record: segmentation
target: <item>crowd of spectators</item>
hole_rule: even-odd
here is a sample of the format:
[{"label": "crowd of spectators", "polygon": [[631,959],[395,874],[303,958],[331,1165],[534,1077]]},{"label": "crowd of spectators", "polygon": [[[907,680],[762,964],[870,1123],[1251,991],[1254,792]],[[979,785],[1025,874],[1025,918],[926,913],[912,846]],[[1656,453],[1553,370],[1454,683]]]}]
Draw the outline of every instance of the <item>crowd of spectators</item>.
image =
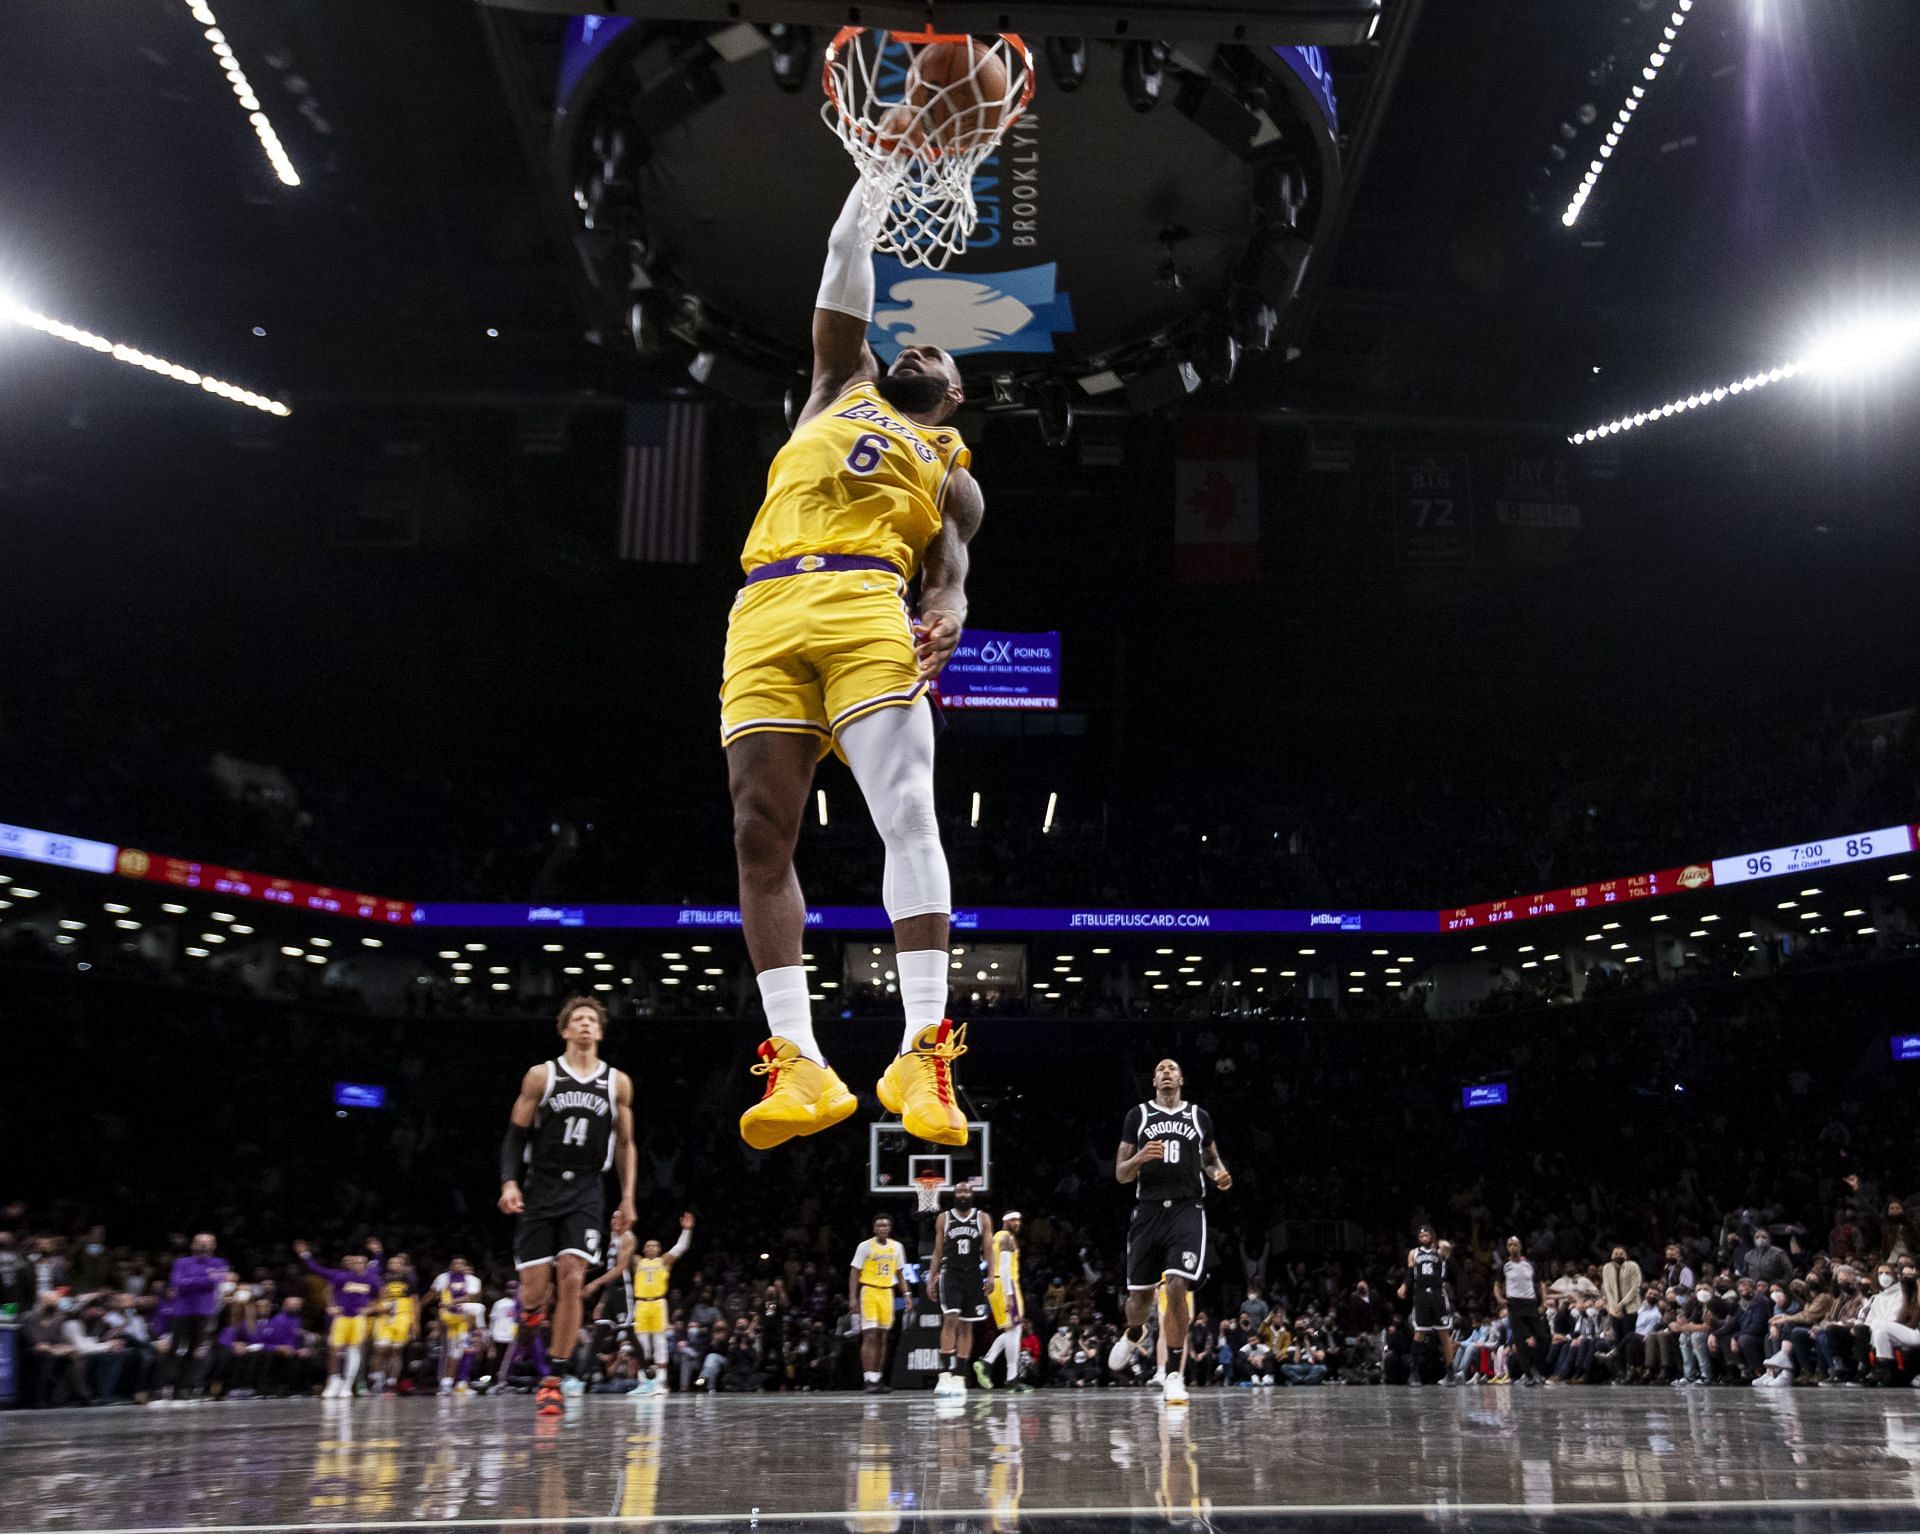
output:
[{"label": "crowd of spectators", "polygon": [[[937,800],[956,889],[985,904],[1440,907],[1659,869],[1842,830],[1920,819],[1920,743],[1909,709],[1863,721],[1829,715],[1675,731],[1666,719],[1644,718],[1610,731],[1605,751],[1511,749],[1466,761],[1303,752],[1297,761],[1215,761],[1198,781],[1189,762],[1129,756],[1119,777],[1065,755],[1050,769],[1022,742],[967,741],[942,763]],[[440,774],[362,755],[254,762],[163,717],[130,742],[119,720],[72,707],[54,717],[0,714],[0,772],[14,823],[411,901],[733,903],[730,815],[717,756],[700,768],[667,751],[598,783],[554,763],[549,786],[530,793],[525,772],[476,760]],[[809,899],[826,904],[874,904],[879,846],[851,780],[823,773],[832,816],[805,823],[798,860]]]},{"label": "crowd of spectators", "polygon": [[[1497,1246],[1512,1233],[1544,1273],[1574,1265],[1608,1296],[1605,1265],[1619,1243],[1662,1285],[1648,1341],[1617,1336],[1627,1302],[1617,1283],[1603,1315],[1580,1283],[1552,1301],[1539,1369],[1550,1377],[1660,1379],[1688,1361],[1673,1324],[1703,1302],[1713,1318],[1705,1363],[1722,1377],[1765,1376],[1784,1343],[1796,1380],[1858,1370],[1867,1354],[1819,1324],[1854,1325],[1842,1264],[1877,1287],[1876,1262],[1913,1248],[1897,1194],[1912,1137],[1904,1083],[1886,1048],[1916,981],[1910,961],[1705,988],[1683,997],[1613,997],[1587,1003],[1547,1030],[1527,1015],[1411,1025],[1221,1019],[978,1027],[960,1078],[976,1114],[994,1124],[990,1210],[1013,1202],[1026,1211],[1026,1272],[1043,1382],[1111,1387],[1102,1348],[1118,1321],[1125,1195],[1111,1178],[1118,1123],[1154,1059],[1171,1052],[1187,1069],[1188,1095],[1213,1113],[1236,1184],[1219,1202],[1191,1366],[1198,1381],[1395,1380],[1413,1348],[1394,1296],[1410,1221],[1428,1219],[1453,1240],[1464,1352],[1493,1365],[1507,1338],[1494,1296]],[[19,1080],[87,1079],[88,1091],[11,1099],[0,1133],[17,1208],[0,1243],[4,1292],[66,1361],[62,1395],[151,1392],[168,1366],[162,1305],[180,1242],[154,1216],[217,1231],[251,1308],[222,1326],[276,1319],[298,1280],[284,1239],[295,1210],[320,1250],[349,1251],[374,1232],[432,1272],[456,1252],[471,1254],[491,1304],[511,1281],[491,1170],[513,1080],[553,1042],[545,1026],[428,1024],[24,973],[7,999]],[[675,1386],[830,1388],[846,1380],[843,1266],[877,1208],[864,1134],[820,1135],[762,1155],[742,1146],[733,1122],[752,1093],[745,1032],[616,1022],[607,1056],[644,1082],[639,1191],[643,1225],[699,1209],[700,1247],[677,1271]],[[312,1356],[251,1382],[207,1368],[218,1390],[311,1388]],[[846,1024],[833,1048],[848,1065],[886,1050],[887,1022]],[[385,1110],[336,1109],[330,1087],[338,1079],[386,1084]],[[1495,1079],[1510,1087],[1506,1108],[1462,1111],[1459,1083]],[[1713,1293],[1705,1303],[1655,1260],[1672,1241]],[[301,1332],[316,1331],[325,1296],[306,1290]],[[1249,1278],[1270,1312],[1240,1319]],[[46,1314],[41,1295],[64,1288],[70,1309]],[[1765,1283],[1766,1312],[1739,1281]],[[1763,1227],[1773,1256],[1751,1263]]]}]

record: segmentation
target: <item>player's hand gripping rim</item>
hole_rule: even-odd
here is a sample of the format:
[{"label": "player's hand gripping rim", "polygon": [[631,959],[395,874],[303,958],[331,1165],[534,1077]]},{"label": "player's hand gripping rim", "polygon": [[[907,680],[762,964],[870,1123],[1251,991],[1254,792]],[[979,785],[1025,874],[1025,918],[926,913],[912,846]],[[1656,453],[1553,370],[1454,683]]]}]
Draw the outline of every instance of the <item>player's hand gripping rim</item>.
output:
[{"label": "player's hand gripping rim", "polygon": [[919,679],[930,682],[937,677],[955,650],[963,633],[963,626],[957,614],[947,609],[933,609],[912,622]]}]

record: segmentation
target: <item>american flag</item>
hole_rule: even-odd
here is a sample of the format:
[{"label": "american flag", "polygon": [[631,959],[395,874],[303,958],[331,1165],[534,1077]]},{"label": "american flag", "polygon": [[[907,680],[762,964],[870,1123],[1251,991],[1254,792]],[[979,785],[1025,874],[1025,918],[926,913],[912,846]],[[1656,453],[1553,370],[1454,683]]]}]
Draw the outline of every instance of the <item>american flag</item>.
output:
[{"label": "american flag", "polygon": [[637,405],[628,409],[624,455],[624,480],[619,520],[618,555],[624,560],[664,563],[697,563],[700,553],[700,520],[703,507],[706,404],[697,401]]}]

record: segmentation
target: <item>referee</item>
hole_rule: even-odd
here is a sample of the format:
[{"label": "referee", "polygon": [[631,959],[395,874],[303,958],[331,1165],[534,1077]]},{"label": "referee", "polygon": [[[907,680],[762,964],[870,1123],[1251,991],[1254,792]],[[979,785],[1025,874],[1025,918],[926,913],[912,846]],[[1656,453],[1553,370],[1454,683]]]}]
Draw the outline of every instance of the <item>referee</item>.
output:
[{"label": "referee", "polygon": [[1516,1349],[1524,1354],[1526,1372],[1519,1383],[1532,1387],[1544,1383],[1540,1363],[1549,1341],[1534,1266],[1525,1256],[1521,1239],[1514,1235],[1506,1242],[1506,1255],[1501,1278],[1495,1282],[1496,1297],[1507,1306],[1511,1338]]}]

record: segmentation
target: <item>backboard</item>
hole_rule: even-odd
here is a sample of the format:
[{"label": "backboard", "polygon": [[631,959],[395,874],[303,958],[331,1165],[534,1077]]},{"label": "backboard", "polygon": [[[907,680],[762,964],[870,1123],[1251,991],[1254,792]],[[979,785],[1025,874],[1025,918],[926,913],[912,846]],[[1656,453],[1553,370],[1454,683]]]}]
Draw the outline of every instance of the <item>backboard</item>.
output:
[{"label": "backboard", "polygon": [[870,1122],[869,1190],[870,1194],[908,1196],[915,1192],[915,1177],[930,1172],[940,1173],[942,1193],[950,1192],[960,1181],[969,1181],[979,1194],[991,1189],[991,1124],[982,1120],[969,1122],[969,1143],[963,1147],[936,1146],[908,1133],[897,1121]]}]

